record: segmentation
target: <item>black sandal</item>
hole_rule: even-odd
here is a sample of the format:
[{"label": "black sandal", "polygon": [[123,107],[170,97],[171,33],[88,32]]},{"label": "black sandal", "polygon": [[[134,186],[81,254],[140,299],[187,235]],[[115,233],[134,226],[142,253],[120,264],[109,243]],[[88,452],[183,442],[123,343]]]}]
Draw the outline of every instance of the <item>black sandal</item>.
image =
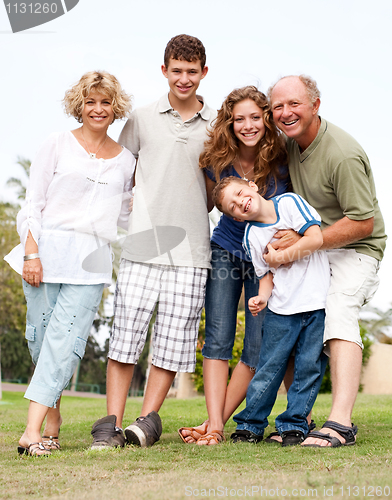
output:
[{"label": "black sandal", "polygon": [[[331,443],[331,447],[349,446],[357,444],[355,437],[357,433],[358,429],[354,424],[351,424],[351,427],[342,425],[337,422],[333,421],[326,421],[322,427],[331,429],[337,432],[341,436],[345,439],[345,442],[341,442],[337,437],[332,436],[328,433],[322,433],[318,431],[313,431],[309,433],[307,437],[317,438]],[[301,446],[308,447],[314,447],[327,448],[330,446],[324,446],[316,444],[304,444]]]},{"label": "black sandal", "polygon": [[[36,457],[47,456],[51,455],[51,453],[50,449],[46,448],[41,441],[40,443],[36,442],[34,442],[36,443],[31,443],[28,447],[18,446],[18,454],[21,455],[26,455]],[[39,450],[45,450],[46,453],[37,454]]]},{"label": "black sandal", "polygon": [[[279,432],[275,431],[271,433],[265,438],[265,442],[267,443],[274,444],[278,444],[280,445],[283,444],[279,441],[275,439],[271,439],[274,437],[279,436]],[[312,419],[310,424],[309,425],[309,432],[313,431],[316,427],[316,425],[313,419]]]}]

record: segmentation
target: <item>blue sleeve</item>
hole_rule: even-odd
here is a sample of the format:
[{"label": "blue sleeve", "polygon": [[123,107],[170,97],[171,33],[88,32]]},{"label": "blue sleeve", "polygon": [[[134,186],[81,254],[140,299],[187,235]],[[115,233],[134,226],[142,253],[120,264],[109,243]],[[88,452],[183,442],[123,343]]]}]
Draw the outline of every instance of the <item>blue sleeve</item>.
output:
[{"label": "blue sleeve", "polygon": [[204,169],[204,173],[206,174],[208,178],[214,182],[216,182],[216,179],[211,166],[208,166],[210,167]]},{"label": "blue sleeve", "polygon": [[279,167],[279,171],[281,178],[277,178],[276,188],[275,192],[275,182],[273,177],[270,178],[268,187],[266,192],[264,196],[265,198],[270,199],[271,197],[286,193],[288,190],[291,182],[287,165],[283,165]]}]

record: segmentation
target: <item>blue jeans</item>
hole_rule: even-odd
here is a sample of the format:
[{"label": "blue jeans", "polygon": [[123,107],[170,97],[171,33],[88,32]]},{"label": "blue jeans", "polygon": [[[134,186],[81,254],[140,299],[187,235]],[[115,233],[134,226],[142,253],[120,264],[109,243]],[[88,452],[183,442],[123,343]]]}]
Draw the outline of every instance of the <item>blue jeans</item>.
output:
[{"label": "blue jeans", "polygon": [[261,330],[264,312],[255,317],[252,316],[248,308],[248,299],[258,294],[259,282],[256,276],[252,263],[235,256],[214,243],[211,243],[212,257],[211,263],[213,268],[209,271],[206,288],[205,309],[206,322],[205,327],[205,344],[202,351],[203,356],[210,359],[228,360],[232,358],[232,354],[237,324],[237,309],[243,286],[245,290],[245,335],[241,361],[251,368],[255,368],[258,362],[261,343]]},{"label": "blue jeans", "polygon": [[26,337],[33,362],[36,366],[33,376],[24,397],[48,407],[54,407],[63,390],[67,385],[75,370],[79,361],[83,358],[87,341],[93,321],[101,300],[104,284],[86,285],[79,285],[48,283],[41,283],[38,288],[34,287],[23,281],[23,286],[27,304]]},{"label": "blue jeans", "polygon": [[260,358],[256,373],[248,388],[246,400],[246,408],[235,416],[234,420],[237,424],[237,430],[248,430],[258,435],[263,435],[265,429],[268,425],[268,418],[275,402],[278,390],[283,380],[291,353],[295,348],[294,380],[287,394],[287,409],[275,419],[275,425],[279,433],[291,430],[299,430],[306,435],[308,431],[308,426],[306,418],[313,406],[319,390],[325,370],[327,358],[323,351],[323,337],[325,314],[325,309],[285,316],[276,314],[268,309],[263,324],[263,334]]}]

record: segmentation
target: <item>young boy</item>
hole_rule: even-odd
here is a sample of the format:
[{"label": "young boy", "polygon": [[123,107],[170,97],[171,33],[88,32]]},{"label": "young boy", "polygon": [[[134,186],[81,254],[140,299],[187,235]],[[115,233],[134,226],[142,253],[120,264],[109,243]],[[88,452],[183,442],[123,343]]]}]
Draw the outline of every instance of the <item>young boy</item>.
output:
[{"label": "young boy", "polygon": [[[262,328],[262,343],[259,361],[255,375],[248,388],[245,409],[233,418],[237,423],[237,431],[230,436],[234,441],[257,442],[262,440],[264,431],[268,424],[268,417],[272,409],[291,354],[295,352],[294,379],[287,395],[287,410],[277,417],[275,422],[277,430],[282,438],[282,446],[288,446],[302,442],[308,433],[307,416],[312,408],[320,387],[326,364],[326,357],[323,353],[324,310],[329,283],[329,265],[325,252],[317,251],[323,243],[320,227],[320,219],[316,211],[299,196],[293,193],[286,193],[267,201],[259,195],[256,184],[232,177],[222,179],[215,189],[212,196],[218,209],[237,220],[248,221],[243,242],[244,247],[251,258],[260,281],[259,294],[249,300],[249,308],[254,316],[269,304]],[[269,243],[278,229],[292,229],[302,235],[293,246],[277,253]]]},{"label": "young boy", "polygon": [[137,159],[133,208],[130,217],[128,234],[123,249],[115,296],[114,321],[110,341],[107,375],[107,405],[108,417],[98,420],[93,426],[93,447],[124,446],[125,440],[121,426],[134,367],[144,347],[149,323],[158,302],[153,338],[153,359],[140,417],[125,429],[127,443],[149,447],[160,438],[162,427],[158,413],[177,372],[193,372],[195,368],[198,329],[210,259],[209,226],[205,180],[198,163],[207,136],[206,130],[216,115],[195,92],[208,71],[204,46],[196,37],[180,35],[170,39],[165,51],[162,73],[168,79],[169,93],[153,104],[137,109],[125,125],[118,141],[129,149]]}]

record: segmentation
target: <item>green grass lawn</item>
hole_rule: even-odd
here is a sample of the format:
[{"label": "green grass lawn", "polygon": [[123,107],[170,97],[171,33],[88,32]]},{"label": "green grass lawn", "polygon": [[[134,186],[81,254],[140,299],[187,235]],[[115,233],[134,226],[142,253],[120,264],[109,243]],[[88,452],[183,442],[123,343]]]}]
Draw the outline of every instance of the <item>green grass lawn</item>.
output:
[{"label": "green grass lawn", "polygon": [[[167,399],[160,412],[163,424],[163,434],[160,441],[151,448],[145,449],[131,447],[98,451],[89,451],[91,426],[95,420],[105,415],[105,399],[63,397],[62,404],[63,423],[60,435],[63,450],[45,458],[17,457],[17,442],[25,427],[28,404],[22,393],[4,392],[0,407],[0,499],[19,498],[112,499],[157,499],[216,498],[392,498],[392,396],[358,395],[353,418],[359,429],[358,445],[333,449],[319,449],[295,447],[283,448],[262,442],[258,445],[225,443],[217,446],[184,445],[177,433],[178,427],[200,424],[206,417],[204,398],[185,400]],[[320,395],[314,408],[313,418],[319,428],[327,417],[331,402],[331,395]],[[126,426],[140,414],[141,398],[132,398],[126,403]],[[285,396],[279,396],[271,417],[272,427],[274,417],[285,408]],[[234,422],[230,420],[226,427],[227,438],[235,427]],[[266,432],[274,430],[271,426]]]}]

